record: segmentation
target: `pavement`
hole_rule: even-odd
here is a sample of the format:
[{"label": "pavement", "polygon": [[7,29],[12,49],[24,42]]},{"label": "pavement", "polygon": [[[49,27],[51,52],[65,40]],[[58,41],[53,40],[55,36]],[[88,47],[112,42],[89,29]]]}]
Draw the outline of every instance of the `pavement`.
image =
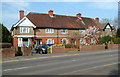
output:
[{"label": "pavement", "polygon": [[0,59],[0,63],[9,62],[20,60],[20,61],[25,60],[30,60],[31,58],[31,60],[35,59],[48,58],[52,57],[56,57],[57,54],[58,57],[65,56],[75,55],[84,54],[94,54],[99,53],[97,54],[101,53],[105,53],[114,51],[118,51],[118,49],[106,49],[108,50],[102,49],[104,50],[100,50],[88,51],[68,51],[60,53],[48,54],[34,54],[30,56],[23,56],[9,57]]},{"label": "pavement", "polygon": [[81,52],[71,51],[63,53],[49,54],[45,54],[43,55],[39,54],[35,54],[32,56],[23,56],[8,58],[3,58],[1,64],[2,62],[3,68],[3,75],[117,75],[118,73],[118,49],[111,49],[107,50],[99,50],[93,51]]}]

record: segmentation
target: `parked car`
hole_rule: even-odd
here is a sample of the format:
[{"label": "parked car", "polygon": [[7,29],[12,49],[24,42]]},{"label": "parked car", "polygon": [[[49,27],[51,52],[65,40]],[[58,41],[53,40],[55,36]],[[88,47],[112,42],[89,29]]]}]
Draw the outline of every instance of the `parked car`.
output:
[{"label": "parked car", "polygon": [[36,52],[36,53],[43,54],[47,54],[47,48],[50,46],[46,45],[39,45],[35,48]]},{"label": "parked car", "polygon": [[55,44],[47,44],[49,47]]}]

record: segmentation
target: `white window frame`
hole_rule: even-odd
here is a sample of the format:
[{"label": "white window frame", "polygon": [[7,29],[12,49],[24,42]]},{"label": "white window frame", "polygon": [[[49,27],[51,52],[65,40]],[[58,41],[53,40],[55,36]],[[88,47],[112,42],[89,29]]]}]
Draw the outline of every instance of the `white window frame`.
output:
[{"label": "white window frame", "polygon": [[50,28],[46,28],[45,31],[45,33],[54,33],[54,29]]},{"label": "white window frame", "polygon": [[86,43],[85,39],[81,38],[80,41],[81,46],[82,45],[86,44]]},{"label": "white window frame", "polygon": [[18,47],[22,47],[23,45],[23,39],[22,38],[18,38]]},{"label": "white window frame", "polygon": [[95,44],[96,43],[96,39],[92,38],[91,39],[91,44]]},{"label": "white window frame", "polygon": [[[20,27],[20,33],[29,33],[29,29],[31,28],[28,27]],[[24,28],[26,29],[26,32],[23,31]]]},{"label": "white window frame", "polygon": [[61,34],[67,34],[68,33],[68,29],[61,29]]},{"label": "white window frame", "polygon": [[[46,39],[46,44],[54,44],[54,39]],[[47,41],[52,41],[50,43]]]},{"label": "white window frame", "polygon": [[85,31],[86,30],[79,30],[80,34],[83,34]]},{"label": "white window frame", "polygon": [[68,43],[68,39],[67,38],[63,38],[62,40],[61,38],[62,45],[64,40],[65,40],[67,45]]}]

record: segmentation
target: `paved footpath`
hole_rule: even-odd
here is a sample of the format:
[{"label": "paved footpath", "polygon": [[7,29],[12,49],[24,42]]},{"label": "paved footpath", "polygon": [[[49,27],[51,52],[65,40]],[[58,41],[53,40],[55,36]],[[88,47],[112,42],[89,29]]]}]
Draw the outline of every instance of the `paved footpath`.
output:
[{"label": "paved footpath", "polygon": [[0,60],[0,63],[4,62],[2,63],[9,62],[20,61],[24,60],[22,61],[30,60],[41,59],[53,57],[58,57],[67,56],[76,55],[83,54],[81,55],[91,54],[95,54],[99,53],[97,54],[102,53],[106,53],[116,51],[118,51],[118,49],[109,49],[107,50],[103,49],[105,50],[101,50],[87,51],[68,51],[61,53],[47,54],[34,54],[31,56],[18,56],[14,57],[2,58],[2,60]]}]

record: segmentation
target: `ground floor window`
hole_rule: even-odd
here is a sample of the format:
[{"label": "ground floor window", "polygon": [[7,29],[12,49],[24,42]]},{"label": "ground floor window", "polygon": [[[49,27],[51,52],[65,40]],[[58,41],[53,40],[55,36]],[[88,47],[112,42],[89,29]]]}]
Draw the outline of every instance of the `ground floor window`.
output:
[{"label": "ground floor window", "polygon": [[18,47],[22,47],[23,45],[23,43],[22,38],[18,38]]},{"label": "ground floor window", "polygon": [[46,39],[46,44],[54,44],[54,39]]},{"label": "ground floor window", "polygon": [[28,47],[32,45],[32,41],[31,38],[18,38],[18,47],[20,47],[24,46]]},{"label": "ground floor window", "polygon": [[65,38],[63,39],[61,39],[62,44],[68,44],[68,40]]},{"label": "ground floor window", "polygon": [[23,38],[23,46],[29,47],[28,46],[28,38]]},{"label": "ground floor window", "polygon": [[91,44],[95,44],[96,43],[96,39],[92,38],[91,40]]},{"label": "ground floor window", "polygon": [[81,38],[80,40],[80,44],[85,44],[86,43],[85,39]]}]

